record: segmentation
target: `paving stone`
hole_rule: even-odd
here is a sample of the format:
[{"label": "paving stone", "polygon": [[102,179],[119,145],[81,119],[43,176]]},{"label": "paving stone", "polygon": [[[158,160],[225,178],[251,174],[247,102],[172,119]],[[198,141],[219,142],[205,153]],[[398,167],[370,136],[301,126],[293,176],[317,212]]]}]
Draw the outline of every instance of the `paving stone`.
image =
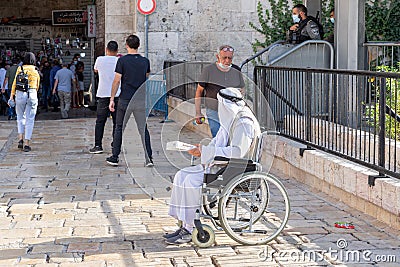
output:
[{"label": "paving stone", "polygon": [[[17,263],[21,266],[89,266],[186,266],[291,266],[357,266],[382,265],[376,262],[348,263],[335,262],[333,256],[322,262],[288,260],[283,258],[271,261],[259,259],[260,253],[265,246],[243,246],[232,240],[222,231],[216,231],[216,244],[209,248],[197,248],[190,244],[178,246],[167,245],[161,236],[164,232],[176,229],[176,220],[168,216],[170,191],[166,190],[177,170],[168,160],[180,161],[184,167],[189,158],[173,151],[163,152],[160,135],[161,130],[158,118],[151,118],[148,123],[151,134],[156,167],[152,168],[143,168],[143,151],[139,140],[129,128],[125,133],[129,139],[124,148],[128,156],[121,158],[120,166],[116,168],[107,165],[105,161],[111,141],[111,127],[107,127],[104,141],[107,152],[101,155],[93,155],[86,152],[93,145],[95,116],[81,119],[37,121],[34,131],[39,138],[33,140],[36,151],[24,158],[19,157],[20,153],[16,148],[17,137],[12,137],[12,146],[0,162],[0,248],[0,266],[12,266]],[[382,223],[292,179],[281,179],[289,193],[292,209],[290,219],[283,233],[268,244],[268,248],[276,252],[302,252],[308,250],[336,249],[339,238],[346,240],[349,250],[370,250],[377,254],[394,255],[400,259],[397,249],[400,245],[399,232]],[[202,138],[185,129],[180,135],[183,141],[194,143]],[[353,230],[335,228],[333,223],[340,220],[352,221],[357,228]],[[176,136],[172,122],[164,134]],[[127,168],[126,162],[134,169],[135,178],[131,177],[132,171]],[[384,266],[398,266],[398,262],[390,263],[386,262]],[[135,145],[139,152],[131,151]],[[75,134],[65,135],[65,130]],[[55,141],[48,145],[48,139]],[[202,222],[212,225],[208,220]]]},{"label": "paving stone", "polygon": [[51,244],[44,245],[36,244],[38,245],[33,245],[32,249],[30,253],[31,254],[37,254],[54,253],[61,253],[65,249],[64,246]]},{"label": "paving stone", "polygon": [[81,252],[96,251],[100,251],[100,243],[71,243],[68,245],[67,252]]}]

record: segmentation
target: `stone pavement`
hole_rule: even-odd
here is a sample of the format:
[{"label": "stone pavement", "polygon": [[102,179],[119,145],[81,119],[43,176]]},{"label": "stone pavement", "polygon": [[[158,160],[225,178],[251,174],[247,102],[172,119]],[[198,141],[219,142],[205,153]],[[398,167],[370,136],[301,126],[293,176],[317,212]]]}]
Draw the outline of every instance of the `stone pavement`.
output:
[{"label": "stone pavement", "polygon": [[[167,215],[168,207],[165,203],[168,199],[169,193],[166,189],[179,166],[171,166],[166,158],[182,157],[178,152],[163,152],[161,143],[170,137],[173,141],[177,132],[175,123],[160,124],[161,117],[152,117],[149,122],[154,152],[155,168],[143,168],[141,157],[131,150],[139,141],[131,127],[126,131],[125,146],[129,167],[123,158],[119,167],[108,166],[104,160],[110,152],[110,122],[108,122],[104,140],[105,154],[93,155],[87,152],[94,142],[94,117],[91,111],[75,112],[70,120],[58,120],[58,115],[40,114],[35,126],[31,153],[24,153],[17,149],[16,121],[0,121],[0,266],[56,266],[60,267],[75,266],[271,266],[400,266],[400,241],[398,233],[374,219],[350,208],[293,180],[281,178],[289,193],[292,209],[290,219],[285,230],[276,240],[265,246],[243,246],[233,241],[222,232],[217,232],[215,246],[203,250],[192,245],[172,246],[165,244],[161,236],[164,232],[175,228],[175,221]],[[179,134],[182,141],[197,142],[203,137],[184,130]],[[341,229],[333,227],[336,220],[354,222],[355,229]]]}]

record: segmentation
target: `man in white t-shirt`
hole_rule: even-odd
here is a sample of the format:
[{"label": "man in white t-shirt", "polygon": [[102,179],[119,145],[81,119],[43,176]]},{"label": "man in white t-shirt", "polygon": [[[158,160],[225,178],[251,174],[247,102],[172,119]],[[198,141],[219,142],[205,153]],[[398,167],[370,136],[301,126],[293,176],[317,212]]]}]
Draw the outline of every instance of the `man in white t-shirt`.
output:
[{"label": "man in white t-shirt", "polygon": [[[93,154],[98,154],[103,152],[102,141],[104,132],[104,128],[107,120],[110,114],[109,106],[112,86],[113,80],[114,80],[115,70],[118,58],[118,45],[116,41],[109,41],[106,48],[106,56],[101,56],[97,58],[94,67],[94,72],[98,73],[99,77],[99,82],[96,97],[98,98],[97,109],[97,116],[95,130],[95,146],[88,151]],[[113,137],[114,135],[115,128],[116,122],[116,116],[115,112],[111,112],[113,123]],[[118,97],[120,93],[120,88],[119,88],[113,102],[116,104],[118,103]]]}]

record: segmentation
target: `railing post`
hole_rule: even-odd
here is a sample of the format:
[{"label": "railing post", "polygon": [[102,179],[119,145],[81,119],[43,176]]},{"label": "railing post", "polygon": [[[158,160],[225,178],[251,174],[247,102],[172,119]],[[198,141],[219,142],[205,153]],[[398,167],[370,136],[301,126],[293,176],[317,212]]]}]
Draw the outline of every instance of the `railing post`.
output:
[{"label": "railing post", "polygon": [[311,131],[312,133],[311,126],[311,117],[312,97],[312,73],[310,72],[306,72],[306,79],[305,106],[305,128],[306,140],[307,142],[311,142]]},{"label": "railing post", "polygon": [[378,153],[378,162],[379,166],[384,167],[385,167],[385,134],[386,128],[385,130],[386,104],[386,79],[381,77],[380,81],[379,102],[379,126]]}]

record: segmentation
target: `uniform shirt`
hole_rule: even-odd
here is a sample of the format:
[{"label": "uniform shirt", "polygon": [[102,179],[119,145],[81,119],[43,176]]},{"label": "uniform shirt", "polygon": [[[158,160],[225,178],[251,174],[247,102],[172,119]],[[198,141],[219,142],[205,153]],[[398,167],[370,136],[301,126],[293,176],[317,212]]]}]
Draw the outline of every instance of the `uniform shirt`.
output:
[{"label": "uniform shirt", "polygon": [[[40,76],[34,65],[22,65],[24,72],[28,74],[29,86],[29,88],[38,90],[39,89],[40,81]],[[13,82],[12,89],[12,94],[15,95],[16,87],[16,82],[15,77]],[[22,71],[21,67],[18,67],[17,71],[15,76],[16,76]]]},{"label": "uniform shirt", "polygon": [[[99,78],[99,82],[97,90],[96,97],[103,98],[107,97],[111,97],[111,93],[112,85],[114,78],[115,74],[115,70],[118,59],[118,57],[114,56],[101,56],[96,59],[96,61],[94,67],[94,69],[98,71]],[[115,96],[117,98],[120,94],[120,86]]]}]

